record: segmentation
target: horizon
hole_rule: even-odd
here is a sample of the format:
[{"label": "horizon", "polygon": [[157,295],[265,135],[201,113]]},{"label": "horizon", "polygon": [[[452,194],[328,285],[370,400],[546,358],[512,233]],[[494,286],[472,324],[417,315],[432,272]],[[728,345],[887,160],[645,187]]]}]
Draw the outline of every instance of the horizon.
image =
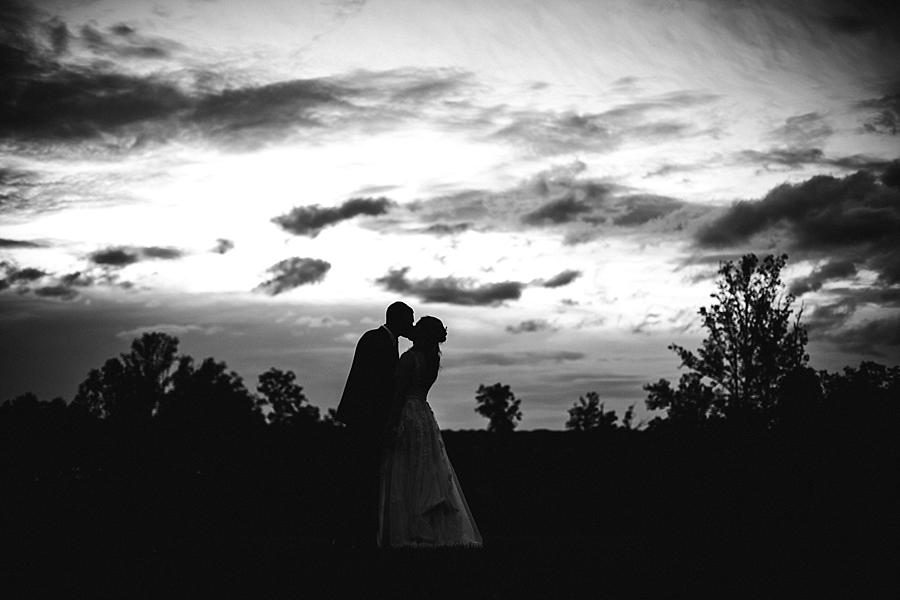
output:
[{"label": "horizon", "polygon": [[0,5],[0,42],[7,65],[0,84],[0,332],[5,348],[0,370],[0,402],[26,392],[70,400],[90,369],[128,350],[132,339],[149,330],[178,336],[180,353],[225,361],[255,391],[256,377],[270,367],[293,371],[313,406],[336,408],[358,336],[383,322],[386,305],[402,299],[420,316],[439,316],[449,328],[441,374],[429,398],[442,429],[483,429],[486,420],[474,412],[477,386],[503,382],[523,401],[520,430],[561,429],[577,397],[593,392],[620,417],[633,403],[637,422],[648,419],[643,385],[680,374],[671,342],[694,349],[704,336],[696,311],[709,303],[718,264],[748,253],[790,255],[783,276],[809,331],[810,367],[834,371],[866,360],[900,365],[900,62],[900,10],[888,2],[718,3],[704,0],[620,2],[401,2],[397,0],[265,3],[101,0],[87,4],[42,0]]}]

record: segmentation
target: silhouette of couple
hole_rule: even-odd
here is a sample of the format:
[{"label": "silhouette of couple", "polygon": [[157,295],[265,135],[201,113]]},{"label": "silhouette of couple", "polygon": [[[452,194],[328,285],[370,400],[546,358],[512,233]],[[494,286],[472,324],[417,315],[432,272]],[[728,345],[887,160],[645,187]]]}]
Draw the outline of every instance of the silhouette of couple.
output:
[{"label": "silhouette of couple", "polygon": [[[439,319],[427,315],[414,324],[413,309],[400,301],[388,306],[384,324],[363,334],[358,343],[337,413],[337,419],[346,424],[348,433],[350,500],[353,506],[345,535],[351,544],[364,548],[381,547],[429,547],[455,545],[481,546],[482,540],[445,449],[439,428],[427,400],[427,395],[438,374],[440,359],[439,345],[446,340],[446,329]],[[413,346],[398,357],[398,337],[405,337],[413,342]]]}]

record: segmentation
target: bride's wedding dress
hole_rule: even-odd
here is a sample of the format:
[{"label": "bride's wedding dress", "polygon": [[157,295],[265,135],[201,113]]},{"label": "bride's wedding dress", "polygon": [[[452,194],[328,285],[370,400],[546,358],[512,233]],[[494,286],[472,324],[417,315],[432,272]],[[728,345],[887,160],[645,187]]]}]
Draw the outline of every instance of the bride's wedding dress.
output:
[{"label": "bride's wedding dress", "polygon": [[401,366],[412,370],[410,382],[397,426],[397,435],[393,444],[385,452],[380,466],[378,540],[379,547],[470,545],[480,547],[482,540],[446,451],[438,425],[426,398],[433,381],[428,381],[423,375],[424,357],[411,348],[401,358]]}]

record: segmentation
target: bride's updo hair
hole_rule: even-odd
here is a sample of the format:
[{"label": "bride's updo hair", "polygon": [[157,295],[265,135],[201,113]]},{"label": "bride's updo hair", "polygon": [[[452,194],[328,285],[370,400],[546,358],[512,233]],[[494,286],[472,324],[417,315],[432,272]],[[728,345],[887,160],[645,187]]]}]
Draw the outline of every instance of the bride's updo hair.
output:
[{"label": "bride's updo hair", "polygon": [[432,373],[436,379],[440,361],[440,353],[439,344],[443,343],[447,338],[447,329],[440,320],[432,316],[424,316],[416,323],[413,333],[413,337],[414,347],[420,350],[426,355],[433,370]]},{"label": "bride's updo hair", "polygon": [[447,331],[442,322],[434,316],[426,316],[421,318],[415,326],[414,341],[417,344],[422,344],[426,346],[437,345],[447,340]]}]

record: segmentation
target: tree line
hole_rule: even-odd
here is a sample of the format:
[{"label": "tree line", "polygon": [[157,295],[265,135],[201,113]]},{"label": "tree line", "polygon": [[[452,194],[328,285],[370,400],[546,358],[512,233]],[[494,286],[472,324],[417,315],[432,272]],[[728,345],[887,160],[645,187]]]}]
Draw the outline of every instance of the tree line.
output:
[{"label": "tree line", "polygon": [[[859,418],[865,410],[869,419],[896,418],[900,386],[900,369],[868,361],[835,373],[808,367],[807,333],[802,321],[802,311],[794,308],[795,297],[786,292],[781,276],[788,256],[747,254],[737,261],[726,261],[719,269],[712,305],[698,310],[706,336],[695,352],[675,344],[669,346],[686,370],[675,385],[665,379],[644,385],[646,407],[660,414],[645,424],[648,430],[670,429],[691,430],[727,425],[756,430],[795,429],[811,423],[845,423]],[[61,397],[45,404],[30,392],[7,400],[0,408],[0,418],[66,410],[126,427],[151,422],[201,427],[269,424],[276,427],[341,427],[332,408],[323,413],[308,400],[293,371],[270,368],[259,376],[255,391],[249,390],[240,375],[210,356],[198,363],[190,356],[178,353],[178,338],[162,332],[148,332],[133,341],[129,351],[90,371],[69,405]],[[569,408],[565,429],[580,432],[642,429],[634,421],[634,404],[619,418],[615,411],[606,409],[598,391],[589,391]],[[515,430],[523,415],[520,400],[508,385],[500,383],[477,386],[474,411],[488,420],[487,431],[504,434]]]}]

